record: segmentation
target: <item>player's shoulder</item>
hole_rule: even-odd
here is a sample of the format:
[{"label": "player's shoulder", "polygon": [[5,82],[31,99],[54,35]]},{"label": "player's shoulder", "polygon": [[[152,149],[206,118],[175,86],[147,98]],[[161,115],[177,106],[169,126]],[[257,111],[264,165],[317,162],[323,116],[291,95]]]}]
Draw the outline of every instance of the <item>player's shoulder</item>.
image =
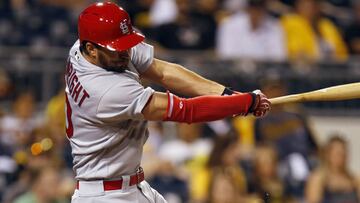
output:
[{"label": "player's shoulder", "polygon": [[129,71],[118,76],[122,77],[121,78],[121,81],[119,81],[110,85],[107,85],[107,88],[102,90],[101,94],[99,98],[99,102],[109,104],[128,104],[132,102],[133,100],[141,95],[145,95],[150,94],[154,91],[150,88],[145,89],[137,80],[137,76]]},{"label": "player's shoulder", "polygon": [[154,50],[153,46],[144,42],[142,42],[140,43],[131,49],[130,54],[131,63],[133,64],[138,73],[141,73],[147,70],[150,66],[153,61],[154,55]]},{"label": "player's shoulder", "polygon": [[84,76],[85,82],[85,86],[89,87],[88,88],[98,92],[102,95],[104,93],[108,91],[120,93],[122,93],[126,90],[127,91],[131,89],[142,87],[144,87],[140,84],[140,80],[138,75],[130,71],[126,71],[123,73],[118,73],[107,71],[105,71],[100,74],[90,74],[85,78]]},{"label": "player's shoulder", "polygon": [[[134,97],[133,95],[137,95],[138,93],[143,91],[143,86],[139,83],[136,75],[131,73],[116,73],[108,71],[104,71],[100,73],[94,73],[94,71],[90,73],[81,73],[77,82],[80,86],[81,90],[85,91],[89,96],[88,100],[82,105],[86,108],[91,108],[98,105],[100,103],[108,103],[113,102],[111,103],[123,102]],[[72,92],[76,92],[75,90]],[[76,93],[72,93],[72,95]]]},{"label": "player's shoulder", "polygon": [[138,52],[147,51],[149,51],[153,49],[153,46],[145,42],[142,42],[140,43],[135,46],[131,48],[131,56],[138,54]]},{"label": "player's shoulder", "polygon": [[140,82],[140,79],[138,75],[130,71],[127,70],[123,73],[116,73],[104,80],[105,82],[109,83],[110,89],[117,91],[120,89],[124,89],[138,87],[143,87]]},{"label": "player's shoulder", "polygon": [[70,57],[75,57],[77,51],[79,51],[80,45],[80,41],[78,40],[76,40],[72,47],[70,49],[68,53]]},{"label": "player's shoulder", "polygon": [[102,71],[101,73],[89,74],[89,77],[87,78],[88,82],[87,80],[88,85],[93,86],[102,86],[102,88],[109,88],[114,89],[129,86],[141,86],[139,77],[137,74],[133,73],[130,71],[126,71],[123,73],[119,73],[108,71]]},{"label": "player's shoulder", "polygon": [[104,70],[104,69],[96,65],[89,62],[82,54],[80,50],[80,43],[78,39],[71,48],[69,52],[68,62],[70,62],[72,67],[76,70],[77,74],[82,75],[87,75],[91,73],[96,73],[100,74],[107,71]]}]

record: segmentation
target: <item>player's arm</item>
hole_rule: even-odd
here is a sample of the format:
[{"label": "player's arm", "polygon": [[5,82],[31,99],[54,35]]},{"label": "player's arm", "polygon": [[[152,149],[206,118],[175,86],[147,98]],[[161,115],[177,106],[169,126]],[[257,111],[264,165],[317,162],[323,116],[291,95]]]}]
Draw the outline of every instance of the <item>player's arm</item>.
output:
[{"label": "player's arm", "polygon": [[182,95],[185,95],[191,97],[205,95],[221,95],[225,88],[223,85],[207,79],[189,70],[178,64],[172,63],[157,59],[154,59],[150,66],[145,72],[141,74],[141,78],[142,77],[162,86],[167,89]]},{"label": "player's arm", "polygon": [[270,103],[262,92],[242,93],[226,96],[200,96],[188,99],[179,97],[169,92],[165,94],[166,93],[155,92],[149,100],[146,106],[143,108],[142,113],[147,120],[153,120],[157,121],[161,120],[168,121],[184,122],[189,123],[204,122],[217,120],[234,115],[247,115],[248,113],[252,113],[256,116],[260,117],[265,115],[270,109]]},{"label": "player's arm", "polygon": [[143,114],[145,119],[148,120],[155,121],[159,121],[163,120],[165,114],[166,114],[168,102],[167,95],[166,93],[156,92],[155,92],[149,100],[145,107],[143,108],[142,113]]}]

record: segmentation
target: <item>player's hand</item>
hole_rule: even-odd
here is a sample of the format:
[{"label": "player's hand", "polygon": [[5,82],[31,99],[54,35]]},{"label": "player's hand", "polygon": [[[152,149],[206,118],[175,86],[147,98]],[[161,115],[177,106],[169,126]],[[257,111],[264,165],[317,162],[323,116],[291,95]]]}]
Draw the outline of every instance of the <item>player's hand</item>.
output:
[{"label": "player's hand", "polygon": [[251,92],[256,95],[256,98],[252,112],[255,117],[262,117],[264,116],[270,111],[271,107],[271,103],[265,95],[259,90],[255,90],[255,91]]}]

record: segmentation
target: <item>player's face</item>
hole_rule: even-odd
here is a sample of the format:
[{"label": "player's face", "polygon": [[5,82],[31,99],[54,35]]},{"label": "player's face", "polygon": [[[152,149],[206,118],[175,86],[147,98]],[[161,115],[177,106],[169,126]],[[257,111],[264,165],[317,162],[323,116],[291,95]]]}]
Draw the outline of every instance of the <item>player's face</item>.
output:
[{"label": "player's face", "polygon": [[124,72],[128,67],[128,66],[130,59],[130,52],[129,50],[121,51],[122,52],[115,51],[111,51],[107,49],[101,47],[99,48],[98,49],[98,55],[97,60],[98,58],[98,64],[102,67],[108,70],[118,72]]}]

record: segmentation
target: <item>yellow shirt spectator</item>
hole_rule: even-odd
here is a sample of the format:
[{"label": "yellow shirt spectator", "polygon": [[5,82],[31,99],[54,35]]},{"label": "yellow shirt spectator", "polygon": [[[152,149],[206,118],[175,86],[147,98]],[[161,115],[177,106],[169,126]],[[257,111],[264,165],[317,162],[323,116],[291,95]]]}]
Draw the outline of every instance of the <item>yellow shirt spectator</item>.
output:
[{"label": "yellow shirt spectator", "polygon": [[340,33],[334,24],[329,20],[325,18],[322,18],[317,21],[318,30],[318,34],[314,29],[310,22],[303,17],[297,14],[290,14],[282,17],[281,22],[284,29],[285,34],[287,42],[288,55],[290,59],[305,58],[314,60],[318,60],[322,58],[327,54],[320,50],[324,50],[320,44],[327,44],[324,46],[328,46],[330,52],[331,58],[338,60],[343,60],[347,59],[348,55],[347,47],[344,42]]},{"label": "yellow shirt spectator", "polygon": [[189,183],[191,198],[196,202],[207,202],[211,199],[225,194],[219,194],[213,193],[225,182],[218,183],[218,177],[226,175],[228,180],[225,180],[227,186],[231,187],[231,191],[229,190],[228,192],[234,191],[235,193],[231,195],[244,197],[247,190],[246,183],[246,176],[239,164],[239,147],[237,136],[228,135],[224,136],[215,137],[214,146],[209,157],[199,157],[191,161],[193,162],[186,165],[192,175]]},{"label": "yellow shirt spectator", "polygon": [[48,121],[51,126],[60,128],[65,129],[65,95],[62,90],[58,94],[51,98],[46,107],[46,111],[45,113]]}]

